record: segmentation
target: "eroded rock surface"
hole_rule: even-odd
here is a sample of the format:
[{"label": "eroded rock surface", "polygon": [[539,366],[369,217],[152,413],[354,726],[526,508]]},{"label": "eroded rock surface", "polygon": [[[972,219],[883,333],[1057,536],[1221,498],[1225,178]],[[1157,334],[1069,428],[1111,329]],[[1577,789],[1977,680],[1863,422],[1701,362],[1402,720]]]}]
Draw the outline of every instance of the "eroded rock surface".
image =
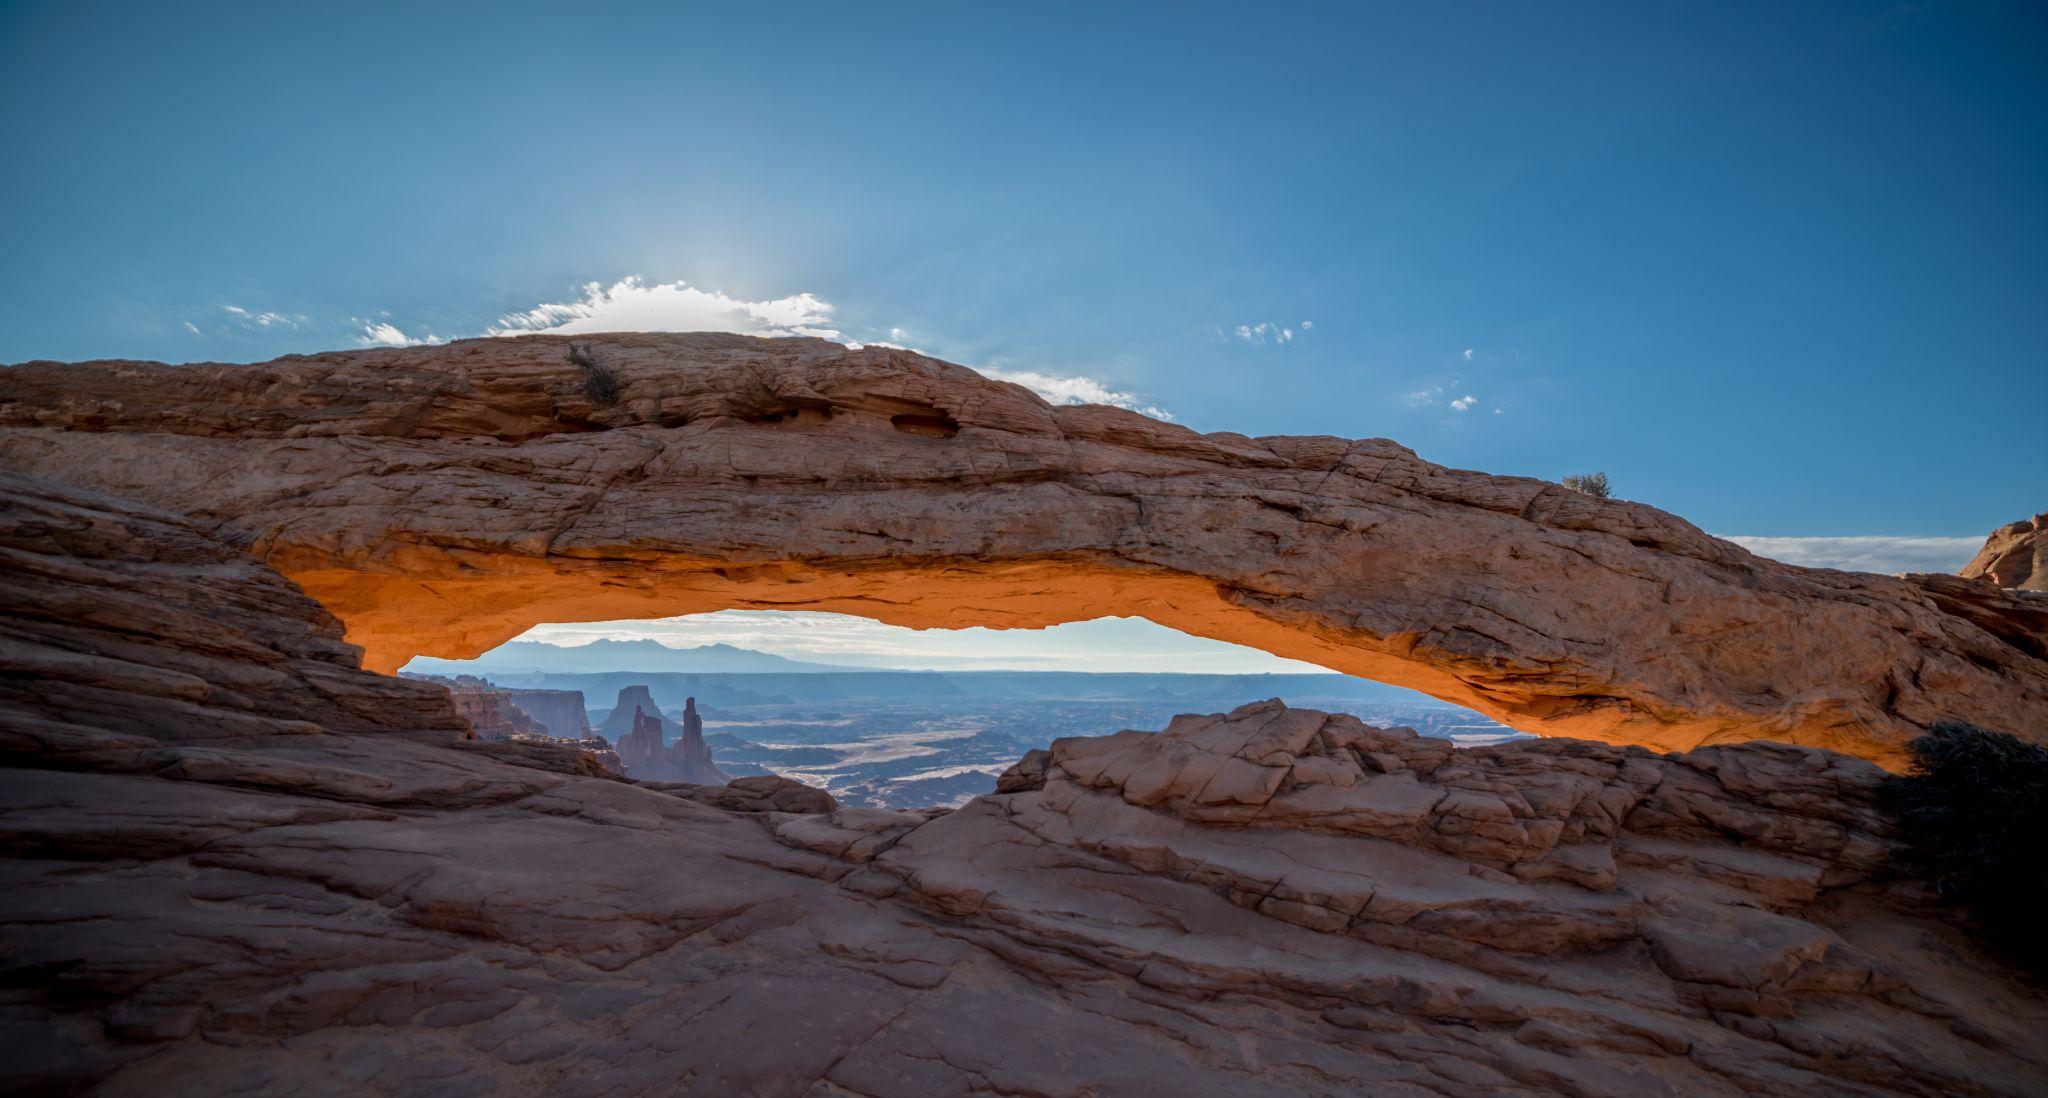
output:
[{"label": "eroded rock surface", "polygon": [[964,1094],[1397,1095],[2035,1094],[2048,1082],[2048,997],[1978,950],[1912,877],[1894,877],[1874,766],[1817,750],[1747,743],[1672,755],[1557,739],[1469,749],[1272,703],[1177,721],[1167,732],[1064,740],[1019,762],[995,794],[948,813],[849,809],[783,778],[742,778],[726,787],[645,785],[611,778],[586,754],[543,743],[470,741],[442,690],[359,671],[332,618],[272,573],[176,518],[53,487],[8,483],[0,539],[11,577],[0,619],[0,1026],[10,1093],[166,1094],[935,1095]]},{"label": "eroded rock surface", "polygon": [[619,379],[618,400],[594,404],[566,338],[541,336],[286,358],[266,364],[30,363],[0,371],[0,458],[13,467],[151,501],[218,524],[341,616],[375,668],[391,670],[413,655],[472,656],[540,622],[646,617],[731,608],[833,610],[914,626],[1029,626],[1120,613],[1419,689],[1531,731],[1677,748],[1760,737],[1806,743],[1896,763],[1903,741],[1944,718],[2022,731],[2048,727],[2048,667],[2039,597],[1948,577],[1888,577],[1799,568],[1761,559],[1653,507],[1577,494],[1545,482],[1443,468],[1388,440],[1202,434],[1114,408],[1050,406],[1027,391],[907,351],[716,334],[578,336],[586,356]]},{"label": "eroded rock surface", "polygon": [[[610,729],[631,708],[629,731],[617,739],[617,755],[626,774],[639,780],[702,785],[723,785],[730,777],[716,765],[703,735],[701,717],[696,710],[693,696],[687,699],[681,725],[669,721],[658,709],[648,710],[654,703],[646,695],[646,687],[633,687],[621,691],[620,702],[604,723]],[[667,728],[679,729],[673,741],[665,742]]]},{"label": "eroded rock surface", "polygon": [[2016,521],[1993,532],[1977,555],[1958,573],[1967,578],[1983,578],[2001,587],[2048,593],[2048,511],[2027,520]]},{"label": "eroded rock surface", "polygon": [[582,691],[515,688],[504,691],[512,702],[542,725],[549,734],[562,738],[579,739],[591,735]]}]

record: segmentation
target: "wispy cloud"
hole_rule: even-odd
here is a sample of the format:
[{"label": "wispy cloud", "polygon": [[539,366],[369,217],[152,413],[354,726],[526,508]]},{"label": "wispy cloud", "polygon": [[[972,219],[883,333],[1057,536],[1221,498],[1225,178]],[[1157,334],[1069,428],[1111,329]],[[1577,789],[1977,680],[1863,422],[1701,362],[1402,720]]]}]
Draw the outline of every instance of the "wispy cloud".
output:
[{"label": "wispy cloud", "polygon": [[185,321],[182,326],[191,334],[198,335],[202,334],[199,328],[190,321]]},{"label": "wispy cloud", "polygon": [[1955,572],[1969,561],[1983,544],[1982,536],[1882,536],[1794,537],[1739,535],[1721,535],[1761,556],[1802,566],[1893,574],[1905,572]]},{"label": "wispy cloud", "polygon": [[1065,376],[984,366],[976,368],[979,373],[992,379],[1021,385],[1051,403],[1059,405],[1102,404],[1130,409],[1155,418],[1170,421],[1175,417],[1163,408],[1145,403],[1132,393],[1115,390],[1097,379],[1085,376]]},{"label": "wispy cloud", "polygon": [[277,327],[286,327],[297,329],[309,319],[303,314],[286,314],[270,311],[254,311],[233,305],[227,305],[222,308],[234,322],[245,328],[266,329]]},{"label": "wispy cloud", "polygon": [[1454,410],[1461,412],[1468,411],[1477,403],[1477,398],[1471,395],[1467,395],[1450,401],[1449,406]]},{"label": "wispy cloud", "polygon": [[493,337],[537,333],[585,333],[623,331],[717,331],[768,336],[811,336],[840,341],[843,333],[831,326],[832,305],[808,293],[761,301],[740,300],[719,292],[701,290],[684,282],[650,284],[633,275],[606,286],[594,281],[585,285],[583,296],[575,301],[542,304],[526,311],[502,317],[485,332]]},{"label": "wispy cloud", "polygon": [[[771,337],[811,336],[841,342],[857,349],[864,345],[836,327],[833,304],[809,292],[762,300],[747,300],[695,287],[685,282],[650,283],[635,275],[611,283],[591,282],[583,285],[581,296],[569,301],[547,302],[501,317],[482,332],[495,338],[540,333],[651,332],[715,331]],[[987,377],[1023,385],[1051,403],[1065,405],[1096,403],[1126,408],[1169,421],[1173,414],[1097,377],[987,366],[978,370]],[[441,344],[447,339],[434,333],[411,334],[380,312],[376,317],[351,317],[347,331],[357,345],[365,347],[403,347]],[[225,311],[236,324],[251,331],[282,326],[296,329],[309,320],[303,315],[253,311],[229,305]],[[1254,341],[1292,342],[1298,332],[1265,324],[1243,328]],[[887,340],[869,339],[868,344],[906,349],[914,333],[902,327],[890,327]],[[187,329],[199,335],[201,329],[187,321]],[[1314,325],[1304,320],[1298,330],[1307,331]]]},{"label": "wispy cloud", "polygon": [[1470,361],[1473,359],[1475,351],[1473,348],[1467,348],[1462,353],[1463,360]]},{"label": "wispy cloud", "polygon": [[1314,322],[1304,320],[1294,327],[1268,322],[1237,325],[1233,331],[1234,337],[1244,343],[1281,345],[1293,342],[1298,334],[1314,330]]}]

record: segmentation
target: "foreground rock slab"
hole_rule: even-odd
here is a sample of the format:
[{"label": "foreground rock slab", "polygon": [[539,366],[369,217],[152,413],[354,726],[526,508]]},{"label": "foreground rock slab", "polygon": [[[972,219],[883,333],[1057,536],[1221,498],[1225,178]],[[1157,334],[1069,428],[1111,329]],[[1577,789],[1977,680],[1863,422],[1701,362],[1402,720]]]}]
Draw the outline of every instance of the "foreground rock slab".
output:
[{"label": "foreground rock slab", "polygon": [[852,809],[778,778],[668,787],[619,780],[576,751],[469,740],[444,692],[357,670],[332,618],[259,565],[175,517],[48,486],[8,484],[0,548],[18,575],[0,618],[0,1035],[11,1092],[108,1094],[855,1095],[1047,1094],[2030,1095],[2048,1083],[2048,996],[1979,950],[1896,862],[1872,764],[1813,749],[1746,743],[1669,756],[1581,741],[1523,741],[1474,750],[1271,702],[1177,721],[1167,731],[1064,740],[1019,762],[995,794],[948,813]]},{"label": "foreground rock slab", "polygon": [[2048,607],[2040,596],[1942,576],[1887,577],[1800,568],[1762,559],[1647,505],[1589,497],[1546,482],[1443,468],[1386,439],[1201,434],[1116,408],[1050,406],[1026,390],[906,351],[720,335],[649,334],[471,340],[443,346],[295,356],[264,364],[28,363],[0,371],[0,461],[16,470],[137,498],[211,523],[289,576],[342,619],[374,669],[392,671],[414,654],[470,657],[540,622],[649,617],[731,608],[831,610],[916,626],[1030,626],[1126,614],[1428,692],[1525,730],[1673,748],[1758,738],[1813,744],[1896,764],[1902,742],[1942,719],[1960,719],[2028,734],[2048,726]]}]

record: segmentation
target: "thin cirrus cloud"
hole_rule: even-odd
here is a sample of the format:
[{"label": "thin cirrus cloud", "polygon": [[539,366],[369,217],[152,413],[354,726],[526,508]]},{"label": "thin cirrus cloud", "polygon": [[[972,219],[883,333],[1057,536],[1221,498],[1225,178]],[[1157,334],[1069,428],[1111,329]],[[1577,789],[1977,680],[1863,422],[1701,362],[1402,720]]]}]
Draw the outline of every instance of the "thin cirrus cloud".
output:
[{"label": "thin cirrus cloud", "polygon": [[1740,545],[1761,556],[1800,566],[1884,573],[1928,572],[1953,573],[1969,562],[1983,544],[1983,537],[1913,536],[1823,536],[1803,537],[1723,535],[1725,539]]},{"label": "thin cirrus cloud", "polygon": [[254,311],[233,305],[222,307],[233,322],[244,328],[265,329],[280,327],[298,328],[309,319],[303,314],[284,314],[272,311]]},{"label": "thin cirrus cloud", "polygon": [[1291,343],[1300,335],[1311,331],[1315,328],[1313,321],[1303,320],[1297,326],[1291,327],[1269,322],[1262,322],[1254,324],[1239,324],[1233,331],[1234,337],[1240,341],[1251,344],[1263,344],[1282,345]]}]

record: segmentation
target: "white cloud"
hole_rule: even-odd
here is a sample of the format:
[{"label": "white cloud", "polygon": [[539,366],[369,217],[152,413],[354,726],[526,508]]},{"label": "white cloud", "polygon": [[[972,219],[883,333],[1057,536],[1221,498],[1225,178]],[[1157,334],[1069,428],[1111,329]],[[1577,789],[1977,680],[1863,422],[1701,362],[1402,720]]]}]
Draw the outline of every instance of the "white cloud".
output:
[{"label": "white cloud", "polygon": [[1904,572],[1954,572],[1969,561],[1983,544],[1983,537],[1903,536],[1782,537],[1774,536],[1722,535],[1728,539],[1762,556],[1802,566],[1894,574]]},{"label": "white cloud", "polygon": [[[762,301],[742,300],[679,282],[650,284],[633,275],[610,284],[587,282],[579,300],[543,304],[501,318],[484,333],[496,337],[541,333],[716,331],[772,337],[811,336],[842,342],[856,350],[862,346],[831,326],[834,305],[808,292]],[[1173,415],[1097,378],[987,367],[978,371],[989,377],[1026,386],[1051,403],[1066,405],[1096,403],[1126,408],[1169,421]],[[386,318],[386,311],[373,318],[353,317],[356,344],[367,347],[401,347],[439,344],[446,341],[435,334],[412,336]],[[295,328],[306,319],[227,306],[226,311],[246,328],[287,324]],[[874,341],[870,345],[915,350],[903,343],[914,335],[900,326],[887,329],[890,342]],[[1270,325],[1259,325],[1258,338],[1290,342],[1296,333]]]},{"label": "white cloud", "polygon": [[233,305],[223,306],[225,312],[244,327],[267,328],[282,326],[296,329],[309,318],[303,315],[289,315],[269,311],[255,312]]},{"label": "white cloud", "polygon": [[[1284,344],[1292,342],[1297,336],[1297,329],[1267,322],[1254,324],[1241,324],[1235,327],[1233,335],[1239,340],[1247,343],[1260,344]],[[1313,321],[1302,321],[1299,326],[1300,331],[1305,332],[1313,329]]]},{"label": "white cloud", "polygon": [[842,333],[829,326],[834,306],[808,293],[761,301],[747,301],[695,288],[683,282],[649,284],[634,275],[606,287],[594,281],[585,285],[583,297],[577,301],[542,304],[524,312],[504,316],[486,332],[493,337],[537,333],[585,333],[623,331],[716,331],[767,336],[811,336],[840,341]]},{"label": "white cloud", "polygon": [[201,334],[200,329],[190,321],[183,322],[183,327],[190,332],[195,335]]},{"label": "white cloud", "polygon": [[1473,407],[1476,403],[1476,396],[1467,395],[1451,401],[1449,406],[1454,410],[1462,412],[1466,411]]},{"label": "white cloud", "polygon": [[1474,349],[1468,348],[1462,352],[1462,356],[1465,361],[1471,361],[1474,356]]},{"label": "white cloud", "polygon": [[1406,400],[1409,405],[1417,407],[1432,405],[1440,402],[1444,392],[1444,386],[1440,383],[1423,389],[1415,390],[1407,395]]},{"label": "white cloud", "polygon": [[423,345],[437,345],[445,341],[431,334],[421,337],[411,337],[394,325],[385,321],[368,321],[361,318],[352,318],[353,322],[362,326],[362,334],[357,337],[357,344],[368,347],[403,347]]},{"label": "white cloud", "polygon": [[1018,384],[1032,391],[1050,403],[1058,405],[1103,404],[1134,410],[1155,418],[1171,421],[1174,417],[1164,409],[1144,403],[1132,393],[1113,390],[1099,380],[1084,376],[1062,376],[985,366],[976,369],[982,375],[997,380]]}]

